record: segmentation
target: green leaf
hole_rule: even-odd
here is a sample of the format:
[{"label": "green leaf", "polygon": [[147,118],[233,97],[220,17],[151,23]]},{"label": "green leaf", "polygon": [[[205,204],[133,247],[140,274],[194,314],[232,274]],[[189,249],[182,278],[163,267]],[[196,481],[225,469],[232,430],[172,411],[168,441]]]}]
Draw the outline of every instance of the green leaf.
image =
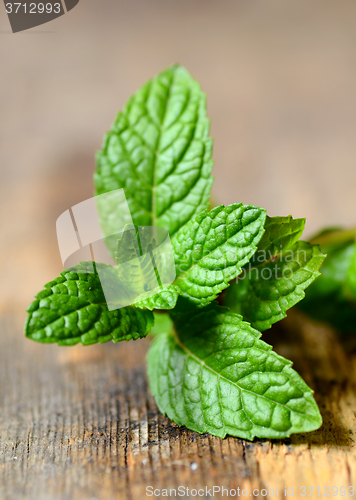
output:
[{"label": "green leaf", "polygon": [[[175,307],[178,296],[178,288],[173,285],[169,285],[175,276],[173,251],[169,241],[164,241],[169,234],[161,228],[126,226],[124,231],[119,236],[116,247],[115,258],[117,265],[117,274],[113,281],[119,289],[116,295],[126,296],[131,303],[140,308],[152,310],[157,309],[171,309]],[[113,273],[112,269],[108,272]]]},{"label": "green leaf", "polygon": [[110,132],[105,136],[102,149],[97,156],[97,171],[94,176],[96,195],[124,188],[134,224],[144,226],[162,226],[172,235],[196,214],[207,207],[213,179],[211,173],[213,163],[211,159],[212,141],[209,137],[209,121],[206,115],[206,98],[199,85],[183,67],[174,65],[148,82],[129,100],[124,109],[118,116]]},{"label": "green leaf", "polygon": [[154,312],[154,325],[150,333],[152,336],[156,336],[162,334],[162,333],[166,334],[172,331],[173,325],[173,323],[169,315],[165,313],[158,312]]},{"label": "green leaf", "polygon": [[216,298],[221,291],[228,287],[228,283],[240,274],[243,266],[251,257],[257,249],[257,245],[263,235],[265,218],[265,209],[239,203],[227,206],[219,206],[210,211],[203,211],[191,221],[181,228],[173,242],[176,264],[176,276],[175,284],[180,290],[180,294],[200,306],[204,306]]},{"label": "green leaf", "polygon": [[341,331],[348,333],[356,333],[356,255],[355,230],[325,229],[311,240],[322,243],[322,250],[327,253],[327,257],[321,268],[321,275],[319,279],[308,288],[305,299],[301,302],[300,307],[311,316],[316,319],[328,322]]},{"label": "green leaf", "polygon": [[[73,345],[79,343],[86,345],[110,341],[117,342],[124,340],[143,338],[148,334],[153,324],[153,316],[151,312],[140,310],[130,306],[110,311],[107,306],[99,278],[96,273],[82,272],[72,272],[68,270],[61,273],[59,277],[47,284],[28,308],[29,313],[25,327],[25,335],[33,340],[45,343],[52,343],[57,342],[58,345]],[[93,263],[81,263],[77,268],[83,271]]]},{"label": "green leaf", "polygon": [[327,257],[321,268],[321,276],[309,289],[307,294],[308,298],[316,297],[320,298],[328,296],[332,294],[338,294],[343,299],[347,297],[353,299],[351,290],[349,285],[355,272],[355,259],[356,247],[355,243],[351,242],[334,248],[329,247],[323,248],[323,251],[327,252]]},{"label": "green leaf", "polygon": [[350,266],[348,270],[346,282],[351,295],[355,302],[356,300],[356,244],[354,244],[354,250],[351,259]]},{"label": "green leaf", "polygon": [[232,313],[214,303],[192,314],[184,315],[177,319],[175,334],[160,334],[154,341],[150,348],[148,356],[148,373],[150,388],[160,410],[176,423],[200,433],[208,432],[222,438],[227,434],[251,440],[255,437],[266,438],[285,438],[293,433],[311,431],[320,427],[322,420],[311,390],[302,379],[291,367],[291,362],[273,352],[271,346],[259,340],[261,333],[255,330],[238,315]]},{"label": "green leaf", "polygon": [[151,310],[158,309],[162,309],[169,310],[174,308],[176,304],[178,297],[178,288],[173,285],[166,288],[158,288],[146,294],[142,294],[132,303],[137,307],[143,309],[147,309]]},{"label": "green leaf", "polygon": [[283,217],[272,218],[268,217],[265,226],[266,232],[260,243],[257,251],[243,272],[227,291],[224,303],[232,311],[242,315],[253,327],[261,331],[268,329],[274,323],[286,317],[286,311],[303,299],[305,295],[304,290],[320,275],[318,271],[325,257],[321,252],[318,246],[302,241],[297,241],[304,227],[304,219],[294,220],[290,217]]},{"label": "green leaf", "polygon": [[[150,291],[157,287],[157,284],[161,285],[160,277],[156,266],[161,267],[159,262],[155,262],[152,252],[157,246],[152,234],[151,227],[138,228],[137,226],[128,226],[119,236],[117,243],[117,249],[115,256],[118,272],[118,279],[120,282],[120,288],[130,296],[141,294],[144,289],[148,293],[148,297]],[[160,260],[160,253],[158,257]]]},{"label": "green leaf", "polygon": [[[299,239],[304,231],[305,223],[305,219],[293,219],[292,216],[282,217],[272,217],[267,216],[265,224],[265,232],[258,246],[258,253],[265,252],[267,260],[278,254],[282,250],[286,250],[295,244]],[[257,255],[255,254],[254,260],[256,260]]]}]

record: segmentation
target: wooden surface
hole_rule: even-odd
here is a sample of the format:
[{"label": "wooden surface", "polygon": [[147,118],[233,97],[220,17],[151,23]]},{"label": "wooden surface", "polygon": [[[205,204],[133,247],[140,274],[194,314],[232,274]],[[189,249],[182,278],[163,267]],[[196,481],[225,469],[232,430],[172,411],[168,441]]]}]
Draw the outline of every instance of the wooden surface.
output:
[{"label": "wooden surface", "polygon": [[[146,486],[152,486],[157,489],[185,487],[197,489],[206,487],[244,488],[249,497],[254,489],[278,489],[278,498],[284,498],[284,488],[294,488],[294,498],[300,498],[300,486],[321,486],[321,495],[325,486],[356,486],[355,423],[356,406],[355,387],[355,367],[356,355],[349,347],[340,343],[334,333],[322,325],[311,323],[302,316],[292,311],[287,320],[263,335],[264,339],[274,345],[277,351],[293,360],[295,368],[314,389],[325,422],[320,430],[281,441],[261,440],[250,442],[230,437],[223,440],[207,435],[201,435],[176,426],[160,414],[148,390],[144,359],[149,340],[99,346],[63,348],[36,344],[24,338],[20,319],[15,314],[3,314],[0,329],[0,499],[30,498],[35,499],[146,499]],[[223,496],[216,492],[214,498],[227,498]],[[310,498],[319,498],[315,491]]]}]

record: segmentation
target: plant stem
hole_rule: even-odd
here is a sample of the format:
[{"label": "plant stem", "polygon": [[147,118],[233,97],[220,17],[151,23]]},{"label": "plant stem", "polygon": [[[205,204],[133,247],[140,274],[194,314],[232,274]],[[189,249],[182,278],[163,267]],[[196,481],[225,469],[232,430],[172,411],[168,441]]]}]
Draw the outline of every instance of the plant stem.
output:
[{"label": "plant stem", "polygon": [[312,244],[318,244],[321,246],[323,246],[350,242],[356,240],[356,227],[344,230],[338,230],[334,231],[324,234],[315,237],[309,241]]}]

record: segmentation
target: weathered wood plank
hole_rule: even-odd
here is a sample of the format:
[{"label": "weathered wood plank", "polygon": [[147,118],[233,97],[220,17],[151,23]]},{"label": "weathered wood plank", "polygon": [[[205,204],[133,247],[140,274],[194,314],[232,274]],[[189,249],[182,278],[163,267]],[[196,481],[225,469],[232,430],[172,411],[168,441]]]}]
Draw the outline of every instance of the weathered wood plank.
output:
[{"label": "weathered wood plank", "polygon": [[[322,428],[315,432],[280,441],[257,440],[252,443],[230,437],[224,440],[206,434],[202,435],[177,426],[160,414],[148,390],[144,360],[149,340],[112,345],[64,348],[36,344],[25,339],[22,334],[22,326],[14,314],[2,315],[0,332],[0,497],[6,499],[18,498],[55,499],[110,499],[114,498],[135,499],[146,498],[146,485],[157,489],[185,487],[196,489],[217,486],[233,489],[244,488],[250,495],[254,489],[277,489],[279,498],[284,496],[284,488],[294,488],[294,497],[299,498],[300,486],[321,486],[321,494],[326,486],[356,486],[355,434],[356,430],[356,354],[339,340],[333,331],[311,322],[293,311],[287,320],[264,334],[263,338],[274,346],[279,353],[293,360],[295,368],[315,390],[324,420]],[[310,498],[320,498],[315,490]],[[215,493],[215,498],[223,498],[221,493]]]}]

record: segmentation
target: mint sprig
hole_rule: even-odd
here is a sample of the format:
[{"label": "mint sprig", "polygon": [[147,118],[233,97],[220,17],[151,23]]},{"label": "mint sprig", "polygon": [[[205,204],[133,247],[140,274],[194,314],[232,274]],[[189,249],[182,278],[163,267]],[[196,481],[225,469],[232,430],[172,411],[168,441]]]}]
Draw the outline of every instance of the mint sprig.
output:
[{"label": "mint sprig", "polygon": [[[25,331],[27,337],[40,342],[64,345],[100,343],[144,338],[150,331],[155,338],[148,353],[148,373],[150,388],[161,411],[177,423],[199,432],[207,432],[222,437],[228,434],[247,439],[256,437],[281,438],[294,433],[314,430],[321,425],[321,417],[311,390],[291,367],[291,362],[274,353],[269,345],[260,340],[260,332],[286,315],[287,310],[304,297],[304,289],[316,278],[324,256],[317,246],[299,240],[304,228],[304,220],[287,217],[266,218],[265,209],[240,203],[208,209],[211,186],[212,150],[205,96],[199,85],[183,67],[172,66],[143,86],[128,102],[105,137],[102,149],[97,156],[97,171],[94,176],[96,195],[123,188],[131,213],[130,226],[116,238],[112,236],[117,210],[115,198],[100,199],[99,216],[111,255],[116,258],[117,268],[98,263],[84,262],[64,272],[41,291],[29,308]],[[176,276],[161,282],[158,271],[171,262],[166,253],[152,255],[158,246],[155,230],[146,230],[143,226],[154,226],[168,231],[172,245]],[[250,268],[265,272],[279,264],[282,275],[267,279],[248,277],[242,281],[242,276]],[[106,276],[112,302],[106,303],[100,276]],[[215,300],[224,301],[231,309],[219,306]],[[119,283],[120,293],[114,294]],[[218,297],[225,290],[225,297]]]}]

